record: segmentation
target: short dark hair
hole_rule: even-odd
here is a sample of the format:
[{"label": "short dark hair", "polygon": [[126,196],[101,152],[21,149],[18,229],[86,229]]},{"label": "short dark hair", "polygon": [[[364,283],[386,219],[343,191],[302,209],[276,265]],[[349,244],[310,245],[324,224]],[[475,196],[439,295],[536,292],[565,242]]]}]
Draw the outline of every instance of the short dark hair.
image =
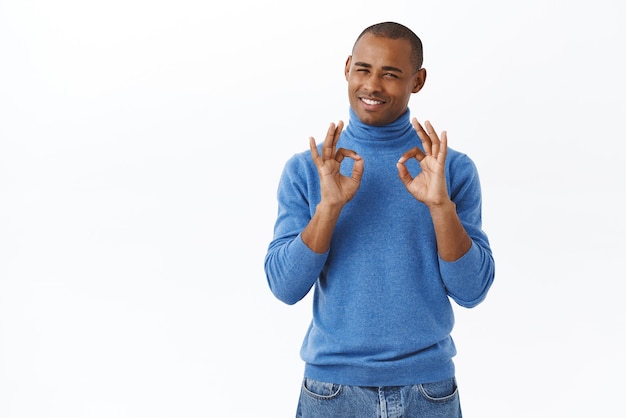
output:
[{"label": "short dark hair", "polygon": [[394,22],[382,22],[370,26],[363,30],[356,40],[353,48],[364,35],[368,33],[378,36],[394,39],[404,39],[410,42],[412,51],[410,59],[414,66],[416,71],[421,69],[423,61],[423,49],[421,40],[411,29],[401,24]]}]

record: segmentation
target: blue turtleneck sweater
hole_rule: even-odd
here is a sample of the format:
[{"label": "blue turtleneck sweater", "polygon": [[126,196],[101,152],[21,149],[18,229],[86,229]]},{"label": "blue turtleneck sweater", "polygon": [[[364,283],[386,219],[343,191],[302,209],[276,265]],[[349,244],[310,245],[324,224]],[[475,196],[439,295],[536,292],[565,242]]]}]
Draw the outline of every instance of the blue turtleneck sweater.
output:
[{"label": "blue turtleneck sweater", "polygon": [[[336,226],[329,250],[324,254],[315,253],[302,242],[301,234],[313,215],[320,200],[319,177],[309,151],[294,155],[285,165],[278,188],[278,216],[265,260],[265,269],[270,289],[277,298],[288,304],[296,303],[314,289],[312,320],[303,341],[301,356],[305,363],[305,376],[320,381],[361,386],[399,386],[437,381],[454,376],[453,356],[456,352],[451,336],[454,320],[450,298],[463,307],[473,307],[483,300],[494,278],[494,264],[487,236],[481,229],[481,189],[475,165],[467,156],[449,148],[446,163],[448,191],[463,225],[472,240],[471,249],[457,261],[447,262],[438,257],[434,229],[428,208],[409,193],[399,178],[396,164],[403,152],[422,144],[410,122],[409,111],[393,123],[382,127],[365,125],[350,109],[350,119],[337,145],[355,151],[364,159],[364,172],[361,184],[354,198],[344,206]],[[350,177],[353,160],[345,159],[340,170]],[[406,163],[414,177],[421,170],[416,160]]]}]

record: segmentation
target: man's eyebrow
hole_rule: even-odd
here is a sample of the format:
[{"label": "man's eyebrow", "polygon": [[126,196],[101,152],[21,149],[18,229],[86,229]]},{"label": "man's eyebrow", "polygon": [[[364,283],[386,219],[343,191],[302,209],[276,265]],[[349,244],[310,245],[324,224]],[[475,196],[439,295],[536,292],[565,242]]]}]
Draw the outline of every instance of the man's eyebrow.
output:
[{"label": "man's eyebrow", "polygon": [[[384,66],[381,68],[385,71],[391,71],[400,73],[404,72],[400,69],[392,66]],[[372,65],[364,62],[355,62],[354,65],[356,66],[368,68],[372,69]]]}]

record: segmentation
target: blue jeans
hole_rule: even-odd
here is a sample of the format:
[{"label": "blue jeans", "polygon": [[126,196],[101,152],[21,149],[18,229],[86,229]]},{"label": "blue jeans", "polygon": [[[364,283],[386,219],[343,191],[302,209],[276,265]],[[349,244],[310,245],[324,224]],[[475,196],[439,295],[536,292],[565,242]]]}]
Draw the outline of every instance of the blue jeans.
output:
[{"label": "blue jeans", "polygon": [[406,386],[388,387],[365,387],[342,385],[317,381],[312,379],[304,378],[301,390],[296,418],[431,418],[435,417],[448,418],[462,418],[459,395],[455,377],[438,382]]}]

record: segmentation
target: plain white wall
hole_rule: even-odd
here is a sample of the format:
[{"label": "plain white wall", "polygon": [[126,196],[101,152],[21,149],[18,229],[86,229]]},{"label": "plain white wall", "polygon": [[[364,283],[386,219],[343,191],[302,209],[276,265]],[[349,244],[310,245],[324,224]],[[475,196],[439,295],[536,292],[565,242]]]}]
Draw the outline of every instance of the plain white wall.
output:
[{"label": "plain white wall", "polygon": [[321,139],[330,121],[347,120],[348,104],[342,66],[358,33],[369,24],[392,19],[411,26],[423,40],[428,78],[424,89],[410,101],[412,114],[448,131],[450,146],[468,153],[479,167],[484,192],[484,222],[496,259],[496,281],[487,300],[474,310],[457,309],[457,366],[464,414],[469,417],[607,416],[622,410],[626,315],[619,293],[624,278],[622,255],[626,249],[622,210],[625,158],[623,153],[625,102],[622,9],[618,1],[435,2],[323,1],[302,3],[112,0],[104,2],[0,0],[0,416],[4,418],[41,417],[293,417],[303,368],[297,353],[310,316],[310,299],[288,307],[269,294],[262,262],[273,230],[276,184],[286,158],[307,147],[310,134]]}]

